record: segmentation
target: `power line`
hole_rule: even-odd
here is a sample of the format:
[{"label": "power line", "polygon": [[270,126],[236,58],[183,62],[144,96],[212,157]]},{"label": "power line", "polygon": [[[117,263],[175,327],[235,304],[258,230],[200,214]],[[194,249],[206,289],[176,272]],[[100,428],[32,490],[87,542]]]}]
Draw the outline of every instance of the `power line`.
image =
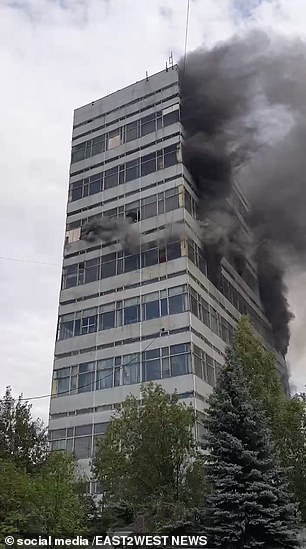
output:
[{"label": "power line", "polygon": [[190,0],[187,0],[186,18],[185,37],[184,56],[183,74],[185,74],[186,63],[187,51],[188,31],[189,23],[190,2]]},{"label": "power line", "polygon": [[[24,397],[17,399],[20,401],[28,401],[54,397],[59,396],[70,395],[70,390],[59,393],[58,395],[52,394],[54,393],[44,395],[40,395],[32,397]],[[144,348],[142,352],[144,352],[154,343],[164,330],[163,328],[162,328],[157,336]],[[81,389],[91,386],[94,384],[94,380],[89,383],[78,387],[78,390]],[[124,366],[128,366],[134,362],[136,361],[133,358],[131,361],[126,364],[124,364]],[[107,379],[109,377],[113,375],[113,372],[104,377],[103,379]]]},{"label": "power line", "polygon": [[19,258],[8,257],[4,256],[0,256],[0,260],[6,261],[10,261],[27,263],[44,265],[48,266],[52,266],[61,267],[61,265],[57,263],[44,262],[35,260]]}]

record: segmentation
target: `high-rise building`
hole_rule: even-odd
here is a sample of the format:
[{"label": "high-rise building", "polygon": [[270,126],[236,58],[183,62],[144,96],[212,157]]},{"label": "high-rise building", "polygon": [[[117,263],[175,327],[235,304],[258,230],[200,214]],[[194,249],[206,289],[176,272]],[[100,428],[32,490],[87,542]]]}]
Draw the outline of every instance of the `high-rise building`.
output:
[{"label": "high-rise building", "polygon": [[[206,399],[215,383],[225,352],[240,314],[248,314],[268,345],[273,343],[270,326],[263,313],[258,293],[255,269],[249,260],[242,277],[227,260],[223,259],[219,289],[212,283],[206,258],[202,251],[198,224],[196,220],[197,197],[191,177],[182,162],[181,147],[184,134],[180,121],[180,97],[178,69],[174,66],[76,110],[74,118],[66,233],[53,380],[49,427],[51,447],[73,451],[80,460],[87,460],[94,454],[96,440],[105,433],[115,407],[131,393],[140,396],[140,383],[152,380],[157,381],[169,392],[177,391],[180,399],[193,405],[197,412],[197,436],[201,437],[201,421]],[[241,192],[235,187],[231,201],[242,229],[247,232],[247,204]],[[82,229],[92,219],[101,223],[100,237],[81,239]],[[286,363],[279,357],[280,372],[286,382]]]}]

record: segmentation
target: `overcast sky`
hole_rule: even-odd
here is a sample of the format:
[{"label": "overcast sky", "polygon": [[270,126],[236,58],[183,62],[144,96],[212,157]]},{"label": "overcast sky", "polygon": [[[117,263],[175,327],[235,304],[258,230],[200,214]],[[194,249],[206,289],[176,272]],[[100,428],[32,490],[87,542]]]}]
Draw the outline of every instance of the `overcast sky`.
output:
[{"label": "overcast sky", "polygon": [[[34,0],[0,0],[0,62],[1,74],[0,141],[1,148],[0,165],[1,184],[0,209],[0,297],[1,301],[0,314],[0,392],[2,396],[6,385],[11,385],[15,395],[22,392],[25,397],[48,394],[50,390],[65,222],[73,110],[80,106],[145,77],[146,70],[150,75],[164,68],[171,51],[176,63],[184,50],[186,12],[187,0]],[[306,0],[190,0],[188,51],[203,44],[208,47],[250,26],[278,30],[289,35],[306,36]],[[306,361],[305,328],[306,322],[305,291],[306,275],[290,285],[290,298],[296,318],[292,326],[293,336],[289,355],[293,381],[300,390],[306,382],[305,369]],[[47,420],[49,399],[33,400],[33,414]]]}]

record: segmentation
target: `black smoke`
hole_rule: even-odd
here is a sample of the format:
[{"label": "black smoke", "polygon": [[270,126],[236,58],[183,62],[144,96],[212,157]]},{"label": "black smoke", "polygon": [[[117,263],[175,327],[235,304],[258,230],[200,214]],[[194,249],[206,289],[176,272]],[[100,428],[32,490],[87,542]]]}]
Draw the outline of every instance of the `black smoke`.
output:
[{"label": "black smoke", "polygon": [[118,240],[120,243],[123,250],[128,251],[134,251],[138,249],[139,245],[139,234],[132,226],[133,221],[136,221],[135,217],[132,212],[130,215],[125,218],[111,218],[106,216],[96,217],[90,220],[82,226],[81,239],[91,242],[101,241],[105,243],[110,243]]},{"label": "black smoke", "polygon": [[[221,258],[225,256],[232,260],[237,270],[243,273],[247,257],[251,256],[257,266],[260,295],[266,315],[272,325],[278,350],[285,356],[289,342],[289,323],[292,317],[288,305],[284,278],[289,262],[301,267],[305,259],[306,245],[306,106],[306,48],[304,42],[254,31],[242,37],[237,37],[210,50],[196,50],[180,62],[181,119],[185,132],[183,160],[196,185],[199,198],[199,212],[204,250],[209,264],[209,275],[216,285],[220,286]],[[237,183],[247,195],[251,209],[250,221],[252,233],[247,242],[231,203],[233,188]]]}]

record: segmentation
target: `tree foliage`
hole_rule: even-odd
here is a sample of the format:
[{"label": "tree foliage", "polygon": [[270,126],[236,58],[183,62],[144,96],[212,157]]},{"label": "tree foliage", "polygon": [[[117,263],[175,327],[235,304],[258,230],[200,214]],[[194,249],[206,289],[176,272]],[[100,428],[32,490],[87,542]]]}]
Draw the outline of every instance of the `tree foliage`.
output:
[{"label": "tree foliage", "polygon": [[77,472],[76,463],[73,458],[62,452],[51,452],[38,474],[31,474],[16,465],[14,461],[0,460],[0,535],[19,533],[24,535],[34,533],[63,536],[64,535],[82,534],[86,525],[86,507],[82,491],[82,487]]},{"label": "tree foliage", "polygon": [[31,405],[26,401],[22,401],[22,395],[16,400],[13,398],[11,388],[7,387],[4,395],[0,402],[0,457],[7,460],[12,460],[18,466],[23,467],[28,471],[36,470],[45,461],[47,454],[47,441],[46,430],[43,424],[40,420],[33,420],[31,413]]},{"label": "tree foliage", "polygon": [[206,423],[207,433],[207,448],[208,452],[206,468],[207,478],[211,491],[207,499],[204,526],[210,537],[210,542],[213,547],[227,547],[233,549],[244,548],[266,547],[270,549],[293,548],[297,546],[297,513],[286,484],[286,480],[268,430],[266,416],[260,409],[248,390],[248,384],[242,369],[233,352],[229,351],[216,387],[209,400]]},{"label": "tree foliage", "polygon": [[276,358],[274,354],[265,350],[260,339],[254,335],[250,323],[246,318],[242,318],[238,326],[233,347],[236,358],[242,366],[244,374],[248,381],[252,397],[260,402],[267,415],[267,420],[272,433],[273,439],[280,454],[283,466],[287,468],[291,487],[296,499],[300,506],[300,510],[303,521],[306,522],[306,402],[301,398],[288,399],[286,395],[277,369]]},{"label": "tree foliage", "polygon": [[[167,519],[176,521],[184,515],[187,508],[197,505],[203,497],[203,470],[199,465],[200,457],[196,449],[193,432],[194,420],[193,410],[178,402],[178,397],[167,393],[158,385],[152,383],[143,387],[141,392],[142,400],[141,407],[135,397],[129,396],[125,401],[117,417],[113,419],[106,435],[100,442],[93,465],[94,474],[104,488],[107,495],[107,504],[125,502],[139,514],[150,509],[150,514],[156,518],[155,525]],[[198,489],[194,490],[195,484]]]},{"label": "tree foliage", "polygon": [[8,461],[0,458],[0,539],[8,534],[13,535],[16,533],[26,531],[26,529],[32,525],[32,519],[35,514],[35,490],[33,481],[30,475],[23,470],[18,468],[14,461]]},{"label": "tree foliage", "polygon": [[35,496],[37,504],[37,526],[41,533],[61,536],[84,533],[84,527],[86,523],[85,502],[83,498],[84,486],[78,473],[76,463],[74,458],[61,451],[56,451],[50,453],[41,470],[35,480]]}]

